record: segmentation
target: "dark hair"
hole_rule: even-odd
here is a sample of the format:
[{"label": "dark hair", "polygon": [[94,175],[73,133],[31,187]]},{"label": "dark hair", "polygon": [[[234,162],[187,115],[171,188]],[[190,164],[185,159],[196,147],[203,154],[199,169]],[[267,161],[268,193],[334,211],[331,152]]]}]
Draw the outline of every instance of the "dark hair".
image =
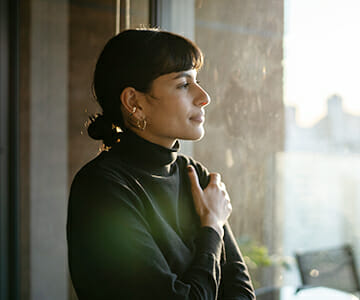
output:
[{"label": "dark hair", "polygon": [[120,96],[123,90],[127,87],[132,87],[141,92],[149,92],[153,81],[158,77],[167,73],[178,72],[191,69],[200,69],[203,63],[203,56],[201,50],[192,42],[186,38],[176,34],[155,29],[134,29],[130,30],[126,30],[115,36],[108,41],[100,55],[95,68],[93,83],[93,88],[95,96],[102,109],[102,114],[90,118],[91,123],[88,128],[89,136],[95,139],[102,140],[106,146],[111,146],[117,141],[117,133],[115,126],[125,130],[124,122],[121,110]]}]

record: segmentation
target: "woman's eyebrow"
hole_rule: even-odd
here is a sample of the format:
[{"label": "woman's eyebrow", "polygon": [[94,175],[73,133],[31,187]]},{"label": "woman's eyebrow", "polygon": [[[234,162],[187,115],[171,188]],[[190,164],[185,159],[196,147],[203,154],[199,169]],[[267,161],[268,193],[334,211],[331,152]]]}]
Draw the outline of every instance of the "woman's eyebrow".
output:
[{"label": "woman's eyebrow", "polygon": [[184,77],[191,79],[194,79],[194,77],[190,74],[186,72],[184,72],[177,74],[173,79],[173,80],[178,79]]}]

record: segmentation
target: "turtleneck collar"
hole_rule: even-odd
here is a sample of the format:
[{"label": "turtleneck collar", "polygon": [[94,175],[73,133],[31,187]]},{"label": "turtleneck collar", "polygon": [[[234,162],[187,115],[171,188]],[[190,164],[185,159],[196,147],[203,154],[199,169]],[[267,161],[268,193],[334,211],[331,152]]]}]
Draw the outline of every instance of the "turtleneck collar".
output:
[{"label": "turtleneck collar", "polygon": [[167,148],[144,139],[130,130],[126,130],[120,134],[120,142],[115,145],[110,151],[111,152],[125,160],[136,167],[148,172],[151,172],[157,175],[165,176],[170,174],[172,164],[176,161],[179,148],[179,144],[178,140],[173,148]]}]

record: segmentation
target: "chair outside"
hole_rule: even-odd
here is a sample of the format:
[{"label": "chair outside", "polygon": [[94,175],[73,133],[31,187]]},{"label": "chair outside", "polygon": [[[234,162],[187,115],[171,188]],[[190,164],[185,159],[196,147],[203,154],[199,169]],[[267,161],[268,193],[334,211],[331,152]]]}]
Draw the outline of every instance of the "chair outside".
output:
[{"label": "chair outside", "polygon": [[305,252],[303,253],[296,253],[296,258],[300,273],[303,286],[322,286],[341,290],[352,293],[360,293],[360,284],[353,253],[351,246],[347,245],[340,246],[342,247],[323,250]]}]

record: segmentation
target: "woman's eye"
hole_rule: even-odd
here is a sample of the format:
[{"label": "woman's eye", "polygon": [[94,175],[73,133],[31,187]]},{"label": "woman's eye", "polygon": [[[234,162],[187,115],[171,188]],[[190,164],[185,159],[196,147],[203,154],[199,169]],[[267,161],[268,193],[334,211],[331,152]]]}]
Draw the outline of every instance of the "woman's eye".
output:
[{"label": "woman's eye", "polygon": [[201,82],[197,80],[194,82],[188,82],[184,83],[179,86],[178,87],[178,88],[183,89],[187,89],[190,85],[190,84],[194,83],[198,84]]},{"label": "woman's eye", "polygon": [[189,88],[187,87],[191,84],[187,82],[188,83],[185,83],[179,86],[179,88]]}]

